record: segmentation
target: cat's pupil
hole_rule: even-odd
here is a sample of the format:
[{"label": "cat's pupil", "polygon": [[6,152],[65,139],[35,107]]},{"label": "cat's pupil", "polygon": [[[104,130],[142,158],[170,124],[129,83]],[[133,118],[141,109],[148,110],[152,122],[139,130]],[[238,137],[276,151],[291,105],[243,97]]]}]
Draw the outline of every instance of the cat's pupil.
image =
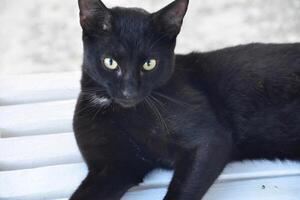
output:
[{"label": "cat's pupil", "polygon": [[150,60],[148,60],[147,63],[148,66],[150,66]]},{"label": "cat's pupil", "polygon": [[110,58],[109,62],[111,66],[112,64],[113,66],[113,59]]}]

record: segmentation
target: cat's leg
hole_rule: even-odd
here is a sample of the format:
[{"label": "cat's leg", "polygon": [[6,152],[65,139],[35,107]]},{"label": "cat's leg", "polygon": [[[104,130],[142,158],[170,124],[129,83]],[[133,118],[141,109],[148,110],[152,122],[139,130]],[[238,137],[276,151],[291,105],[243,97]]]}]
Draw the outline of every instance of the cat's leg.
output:
[{"label": "cat's leg", "polygon": [[200,200],[222,171],[229,160],[231,149],[231,142],[221,139],[209,138],[204,141],[196,148],[191,151],[186,151],[176,163],[174,175],[168,189],[168,191],[164,199],[165,200]]},{"label": "cat's leg", "polygon": [[149,168],[133,169],[127,168],[124,166],[108,166],[100,172],[94,171],[96,172],[90,171],[85,179],[69,200],[118,200],[124,195],[127,190],[133,186],[138,184],[142,181],[145,174],[149,172]]},{"label": "cat's leg", "polygon": [[[82,155],[88,167],[89,171],[87,176],[73,195],[72,195],[71,200],[119,200],[129,188],[140,183],[148,172],[154,168],[152,161],[148,160],[142,151],[136,147],[135,142],[131,139],[129,134],[126,133],[120,128],[111,122],[111,117],[101,116],[101,119],[95,118],[95,121],[91,120],[95,114],[84,113],[87,115],[84,118],[76,115],[74,119],[74,130],[78,145]],[[87,106],[80,106],[78,110],[85,107]]]}]

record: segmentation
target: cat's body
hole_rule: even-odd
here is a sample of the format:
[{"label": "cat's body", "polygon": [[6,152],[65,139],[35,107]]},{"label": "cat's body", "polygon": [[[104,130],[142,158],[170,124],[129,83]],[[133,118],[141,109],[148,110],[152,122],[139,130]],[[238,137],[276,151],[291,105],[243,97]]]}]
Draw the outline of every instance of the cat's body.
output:
[{"label": "cat's body", "polygon": [[[100,85],[94,75],[88,70],[83,70],[82,82],[82,90],[77,105],[74,118],[74,129],[77,142],[89,168],[89,175],[72,197],[71,200],[91,200],[95,199],[108,200],[118,200],[131,187],[141,182],[144,176],[154,168],[167,168],[175,170],[174,176],[169,187],[165,200],[196,200],[201,199],[207,190],[221,172],[228,162],[246,159],[300,159],[300,80],[300,44],[249,44],[206,53],[196,53],[174,56],[174,67],[170,72],[172,76],[166,76],[166,81],[152,88],[151,93],[142,101],[132,106],[131,102],[124,106],[116,97],[116,101],[100,98],[106,88]],[[177,0],[176,2],[185,2],[185,0]],[[88,68],[84,63],[83,69]],[[91,92],[94,96],[91,101]]]}]

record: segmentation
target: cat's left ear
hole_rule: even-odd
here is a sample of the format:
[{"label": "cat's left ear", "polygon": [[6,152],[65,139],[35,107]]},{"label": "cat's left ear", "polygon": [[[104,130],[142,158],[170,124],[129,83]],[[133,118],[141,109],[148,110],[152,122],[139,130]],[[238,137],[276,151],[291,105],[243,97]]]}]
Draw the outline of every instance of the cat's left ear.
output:
[{"label": "cat's left ear", "polygon": [[107,31],[111,29],[111,14],[109,9],[105,6],[101,0],[78,0],[78,2],[80,10],[80,23],[82,27],[84,30],[88,30],[97,28],[98,30],[102,30]]},{"label": "cat's left ear", "polygon": [[165,7],[157,12],[153,14],[152,13],[154,22],[159,29],[161,31],[165,32],[168,36],[172,37],[176,37],[179,33],[181,29],[182,23],[188,7],[189,1],[190,0],[175,0],[175,1]]}]

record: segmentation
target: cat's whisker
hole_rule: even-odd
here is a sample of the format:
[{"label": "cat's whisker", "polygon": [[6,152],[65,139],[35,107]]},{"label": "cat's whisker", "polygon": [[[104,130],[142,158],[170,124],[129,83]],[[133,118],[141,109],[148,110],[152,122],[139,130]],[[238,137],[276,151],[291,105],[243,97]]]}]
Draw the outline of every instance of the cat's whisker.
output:
[{"label": "cat's whisker", "polygon": [[163,109],[165,109],[163,102],[162,102],[158,99],[152,95],[150,95],[149,98],[150,98],[155,102]]},{"label": "cat's whisker", "polygon": [[86,106],[85,106],[81,109],[77,111],[79,114],[85,111],[90,111],[94,110],[95,107],[93,106],[95,105],[89,104]]},{"label": "cat's whisker", "polygon": [[190,106],[191,106],[191,105],[185,102],[180,101],[168,96],[158,92],[153,92],[153,94],[155,94],[170,101],[174,103],[185,107]]},{"label": "cat's whisker", "polygon": [[96,111],[92,119],[93,120],[97,117],[98,113],[103,109],[100,107],[99,106],[96,110]]},{"label": "cat's whisker", "polygon": [[84,98],[81,99],[81,101],[87,101],[88,103],[86,107],[79,111],[80,112],[86,111],[87,108],[91,108],[90,110],[97,108],[100,109],[98,110],[97,110],[95,115],[97,115],[99,111],[100,110],[104,108],[109,107],[107,106],[111,105],[111,99],[105,96],[100,96],[100,97],[93,93],[87,92],[83,92],[81,93],[85,95]]},{"label": "cat's whisker", "polygon": [[100,97],[99,97],[96,95],[92,95],[91,98],[91,102],[95,105],[100,105],[102,107],[108,107],[106,106],[110,105],[111,101],[110,99],[104,96]]},{"label": "cat's whisker", "polygon": [[146,103],[156,116],[159,121],[165,130],[166,130],[167,134],[171,134],[170,133],[169,129],[164,119],[159,110],[155,104],[156,103],[152,102],[150,98],[146,97],[145,100]]}]

